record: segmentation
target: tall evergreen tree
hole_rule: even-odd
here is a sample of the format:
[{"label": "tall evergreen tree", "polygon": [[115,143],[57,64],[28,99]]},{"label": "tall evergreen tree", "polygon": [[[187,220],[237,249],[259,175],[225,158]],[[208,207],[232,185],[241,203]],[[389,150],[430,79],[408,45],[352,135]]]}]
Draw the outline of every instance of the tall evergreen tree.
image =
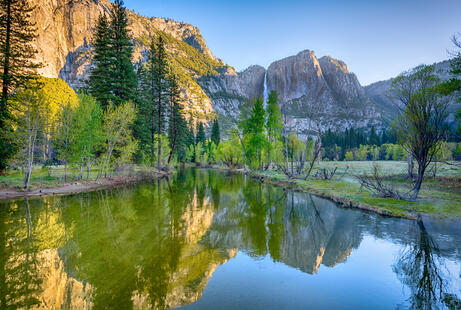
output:
[{"label": "tall evergreen tree", "polygon": [[211,141],[217,146],[220,142],[221,141],[220,130],[218,119],[215,119],[212,126],[211,137]]},{"label": "tall evergreen tree", "polygon": [[113,99],[115,104],[117,105],[125,101],[131,100],[135,101],[135,93],[137,85],[137,81],[133,65],[131,61],[133,50],[133,45],[128,34],[128,21],[127,12],[123,0],[115,0],[113,5],[112,18],[110,25],[112,38],[111,37],[112,63],[112,85],[114,97]]},{"label": "tall evergreen tree", "polygon": [[95,32],[95,39],[94,44],[95,52],[93,60],[94,68],[91,73],[88,82],[88,87],[91,94],[101,103],[102,107],[106,108],[110,102],[117,105],[129,100],[137,101],[136,93],[138,83],[133,64],[131,61],[133,50],[133,45],[128,34],[128,21],[126,9],[122,0],[116,0],[113,4],[110,21],[104,14],[99,17]]},{"label": "tall evergreen tree", "polygon": [[197,129],[196,141],[196,145],[197,144],[201,142],[202,144],[205,143],[206,139],[206,137],[203,124],[202,122],[199,122]]},{"label": "tall evergreen tree", "polygon": [[140,140],[141,147],[145,154],[148,154],[152,167],[154,164],[155,158],[157,158],[157,166],[160,167],[161,151],[161,136],[164,132],[165,116],[166,109],[170,100],[169,96],[168,69],[165,49],[163,40],[160,36],[157,41],[152,39],[149,47],[149,51],[145,67],[139,69],[141,95],[139,100],[138,119],[136,129],[137,135]]},{"label": "tall evergreen tree", "polygon": [[370,135],[368,140],[368,144],[371,145],[375,145],[379,146],[380,145],[379,140],[379,138],[375,130],[375,128],[376,127],[372,126],[370,131]]},{"label": "tall evergreen tree", "polygon": [[13,90],[25,84],[42,64],[34,61],[37,51],[32,45],[37,36],[36,33],[36,25],[31,20],[31,14],[34,9],[27,0],[0,0],[0,77],[2,84],[1,88],[0,111],[0,171],[5,169],[8,158],[14,154],[15,148],[14,140],[11,137],[12,127],[11,122],[11,116],[9,106],[9,98]]},{"label": "tall evergreen tree", "polygon": [[170,147],[170,153],[168,159],[168,164],[175,153],[179,161],[184,161],[185,157],[185,147],[187,135],[187,125],[182,112],[182,107],[180,103],[180,90],[179,86],[177,82],[178,77],[175,75],[171,75],[169,79],[170,98],[169,113],[169,126],[168,135]]},{"label": "tall evergreen tree", "polygon": [[89,91],[97,100],[104,109],[114,100],[111,82],[112,80],[112,56],[113,52],[111,48],[112,32],[110,27],[110,23],[105,13],[99,16],[95,31],[94,51],[93,64],[94,68],[93,68],[89,77],[88,84]]}]

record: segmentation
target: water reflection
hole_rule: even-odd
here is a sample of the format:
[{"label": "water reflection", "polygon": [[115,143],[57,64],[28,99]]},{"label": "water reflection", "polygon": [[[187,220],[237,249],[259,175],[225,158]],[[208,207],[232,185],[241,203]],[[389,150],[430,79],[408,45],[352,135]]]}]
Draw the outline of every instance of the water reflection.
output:
[{"label": "water reflection", "polygon": [[439,233],[430,234],[423,223],[381,218],[372,214],[338,208],[332,203],[314,196],[285,190],[253,181],[241,175],[232,175],[220,172],[191,169],[180,171],[169,179],[131,187],[67,196],[0,203],[0,308],[125,309],[159,309],[183,306],[198,301],[217,268],[236,255],[240,251],[256,259],[271,258],[274,262],[295,268],[305,274],[322,273],[321,266],[332,267],[346,262],[351,254],[360,247],[365,235],[388,241],[401,247],[393,267],[394,272],[410,293],[402,303],[413,309],[432,309],[437,307],[460,308],[459,292],[453,291],[443,264],[448,259],[458,265],[461,260],[457,251],[459,244]]},{"label": "water reflection", "polygon": [[409,244],[403,250],[394,269],[399,278],[410,290],[411,294],[409,300],[412,309],[438,309],[442,306],[446,306],[450,309],[461,309],[461,302],[459,298],[450,292],[449,284],[445,279],[444,273],[448,272],[445,267],[444,260],[439,249],[437,244],[429,234],[422,220],[420,219],[412,224],[412,236],[414,237],[409,240]]}]

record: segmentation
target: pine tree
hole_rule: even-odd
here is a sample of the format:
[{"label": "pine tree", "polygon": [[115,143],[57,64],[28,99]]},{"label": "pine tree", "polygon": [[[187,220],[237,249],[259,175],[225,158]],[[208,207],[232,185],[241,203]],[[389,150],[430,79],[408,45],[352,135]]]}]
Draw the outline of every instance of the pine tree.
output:
[{"label": "pine tree", "polygon": [[112,55],[113,53],[110,47],[111,44],[112,34],[111,30],[109,26],[110,23],[105,13],[99,16],[95,31],[94,51],[93,64],[94,68],[91,72],[88,82],[89,93],[94,96],[104,109],[108,106],[110,102],[114,100],[111,83],[112,79]]},{"label": "pine tree", "polygon": [[136,91],[138,83],[133,64],[131,62],[133,50],[133,46],[128,34],[128,21],[126,9],[122,0],[116,0],[113,4],[110,21],[104,14],[99,17],[95,32],[95,38],[94,45],[95,51],[93,59],[94,68],[91,73],[87,85],[91,94],[98,100],[103,108],[107,108],[110,102],[117,105],[129,100],[137,101]]},{"label": "pine tree", "polygon": [[220,129],[218,119],[215,119],[212,126],[211,136],[211,140],[216,146],[220,143],[221,139],[220,134]]},{"label": "pine tree", "polygon": [[131,100],[135,101],[135,93],[137,85],[137,81],[133,65],[131,61],[133,50],[133,44],[132,44],[128,34],[128,21],[126,9],[123,0],[115,0],[112,12],[112,19],[110,24],[111,30],[111,41],[110,47],[112,51],[112,64],[111,68],[112,80],[113,102],[117,105],[126,101]]},{"label": "pine tree", "polygon": [[376,133],[375,128],[376,127],[372,126],[370,131],[370,135],[368,140],[368,144],[371,145],[375,145],[379,146],[380,145],[379,140],[379,138],[377,134]]},{"label": "pine tree", "polygon": [[5,170],[7,161],[14,153],[16,149],[12,134],[11,115],[9,109],[9,98],[12,91],[24,85],[33,75],[41,65],[34,61],[37,51],[32,45],[37,36],[36,33],[36,25],[31,20],[31,13],[34,9],[27,0],[0,0],[0,74],[2,83],[0,105],[0,171]]},{"label": "pine tree", "polygon": [[149,156],[151,164],[153,167],[155,158],[157,158],[157,165],[160,169],[161,149],[161,136],[165,130],[165,113],[170,100],[169,97],[168,68],[163,38],[159,36],[158,40],[152,39],[149,47],[149,51],[146,64],[144,68],[139,69],[141,95],[139,101],[139,109],[136,130],[137,135],[140,140],[141,147],[145,154]]},{"label": "pine tree", "polygon": [[[189,121],[187,127],[187,134],[185,144],[186,142],[186,148],[190,149],[191,148],[193,149],[195,146],[195,141],[194,126],[191,118]],[[190,159],[193,163],[195,160],[195,152],[192,152],[192,156]]]},{"label": "pine tree", "polygon": [[199,122],[198,129],[197,127],[196,144],[197,144],[201,142],[204,144],[206,140],[206,137],[203,124],[202,122]]},{"label": "pine tree", "polygon": [[179,86],[177,82],[178,77],[175,75],[171,75],[169,79],[170,98],[169,107],[169,126],[168,135],[170,147],[170,153],[168,159],[169,164],[174,154],[178,155],[177,156],[178,160],[184,161],[185,155],[185,145],[187,133],[187,125],[182,112],[182,107],[180,103],[180,90]]}]

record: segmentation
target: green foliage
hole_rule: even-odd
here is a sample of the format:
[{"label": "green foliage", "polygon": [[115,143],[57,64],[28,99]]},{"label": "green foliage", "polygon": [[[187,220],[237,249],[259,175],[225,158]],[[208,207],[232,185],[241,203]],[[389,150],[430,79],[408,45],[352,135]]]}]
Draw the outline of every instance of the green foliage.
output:
[{"label": "green foliage", "polygon": [[263,107],[263,100],[260,98],[256,98],[254,102],[250,113],[248,119],[245,120],[243,124],[243,132],[245,136],[244,138],[246,142],[247,146],[246,151],[246,156],[249,161],[250,166],[253,168],[257,168],[261,166],[262,160],[262,155],[267,143],[265,128],[265,111]]},{"label": "green foliage", "polygon": [[269,142],[273,142],[281,137],[282,130],[283,126],[282,115],[279,108],[278,103],[278,93],[275,91],[271,91],[268,97],[267,105],[266,110],[267,115],[266,126],[268,138]]},{"label": "green foliage", "polygon": [[184,162],[186,157],[185,154],[186,142],[188,131],[187,124],[185,119],[183,115],[183,109],[181,104],[180,106],[180,92],[179,87],[176,81],[176,76],[171,76],[169,82],[170,91],[169,118],[169,124],[168,137],[169,141],[170,153],[168,159],[169,164],[174,154],[179,161]]},{"label": "green foliage", "polygon": [[179,91],[175,81],[176,77],[169,77],[168,72],[167,55],[165,49],[165,44],[162,36],[158,36],[157,40],[152,39],[150,42],[147,61],[145,67],[140,69],[141,93],[140,97],[139,110],[135,128],[136,135],[139,139],[141,143],[141,150],[144,156],[150,156],[151,166],[155,163],[154,158],[157,158],[157,165],[160,169],[160,160],[162,157],[162,142],[158,142],[155,138],[160,139],[165,131],[166,112],[170,102],[170,87],[174,90],[173,101],[179,104]]},{"label": "green foliage", "polygon": [[[99,105],[93,97],[85,94],[79,94],[79,104],[77,108],[71,112],[72,114],[72,129],[69,137],[71,154],[70,161],[74,166],[90,166],[105,139],[102,125],[102,111]],[[67,117],[64,113],[62,117]],[[63,119],[64,123],[67,120]]]},{"label": "green foliage", "polygon": [[105,154],[100,163],[100,175],[106,175],[115,166],[119,166],[126,162],[130,161],[137,148],[137,142],[133,137],[131,128],[136,117],[136,110],[134,104],[131,102],[127,102],[118,106],[109,106],[103,114],[103,134],[106,141],[104,145]]},{"label": "green foliage", "polygon": [[203,124],[202,122],[199,122],[197,130],[196,141],[195,141],[198,145],[198,143],[202,143],[202,146],[206,141],[206,137]]},{"label": "green foliage", "polygon": [[234,130],[231,134],[230,138],[220,143],[217,150],[217,157],[219,162],[224,164],[231,169],[235,169],[240,167],[243,163],[243,150],[237,134]]},{"label": "green foliage", "polygon": [[95,31],[95,54],[93,60],[94,68],[91,73],[88,82],[88,87],[90,92],[100,103],[105,110],[111,103],[117,105],[121,104],[128,100],[136,100],[136,96],[137,80],[131,60],[133,51],[133,45],[128,34],[128,21],[126,9],[122,0],[117,0],[112,4],[110,21],[105,14],[100,15]]},{"label": "green foliage", "polygon": [[351,151],[347,151],[349,152],[346,152],[344,160],[347,161],[353,161],[354,159],[353,153]]},{"label": "green foliage", "polygon": [[37,51],[34,47],[33,43],[37,37],[35,24],[31,20],[31,14],[34,9],[27,0],[0,0],[0,78],[1,82],[0,107],[0,171],[5,171],[8,161],[18,150],[17,142],[14,139],[14,119],[11,115],[11,110],[13,106],[10,102],[10,97],[13,92],[22,87],[32,78],[36,71],[41,65],[35,61]]},{"label": "green foliage", "polygon": [[198,142],[195,146],[195,155],[194,153],[195,162],[201,165],[201,166],[205,166],[207,164],[208,160],[207,152],[206,152],[204,143],[202,142]]},{"label": "green foliage", "polygon": [[220,141],[221,141],[220,128],[219,124],[218,119],[215,119],[213,122],[211,133],[211,140],[215,145],[219,145]]}]

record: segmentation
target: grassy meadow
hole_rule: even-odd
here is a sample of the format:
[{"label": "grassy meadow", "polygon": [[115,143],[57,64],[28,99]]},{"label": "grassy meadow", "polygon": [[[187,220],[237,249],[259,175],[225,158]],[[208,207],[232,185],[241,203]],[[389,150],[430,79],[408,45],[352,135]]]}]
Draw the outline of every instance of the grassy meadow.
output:
[{"label": "grassy meadow", "polygon": [[[300,190],[311,192],[320,196],[331,199],[346,206],[354,206],[372,210],[382,214],[413,218],[418,214],[422,214],[461,219],[461,166],[437,163],[437,173],[434,179],[431,166],[428,171],[419,196],[416,201],[406,201],[389,198],[381,198],[375,197],[362,188],[354,176],[361,174],[371,174],[373,167],[373,162],[377,164],[387,181],[396,185],[404,193],[411,185],[406,177],[407,163],[403,161],[347,161],[345,162],[322,162],[314,168],[314,172],[323,168],[332,169],[338,167],[336,174],[332,180],[310,179],[306,180],[290,179],[283,174],[275,171],[256,172],[254,175],[271,183],[280,184]],[[342,175],[346,168],[350,168],[341,180],[336,179]]]}]

